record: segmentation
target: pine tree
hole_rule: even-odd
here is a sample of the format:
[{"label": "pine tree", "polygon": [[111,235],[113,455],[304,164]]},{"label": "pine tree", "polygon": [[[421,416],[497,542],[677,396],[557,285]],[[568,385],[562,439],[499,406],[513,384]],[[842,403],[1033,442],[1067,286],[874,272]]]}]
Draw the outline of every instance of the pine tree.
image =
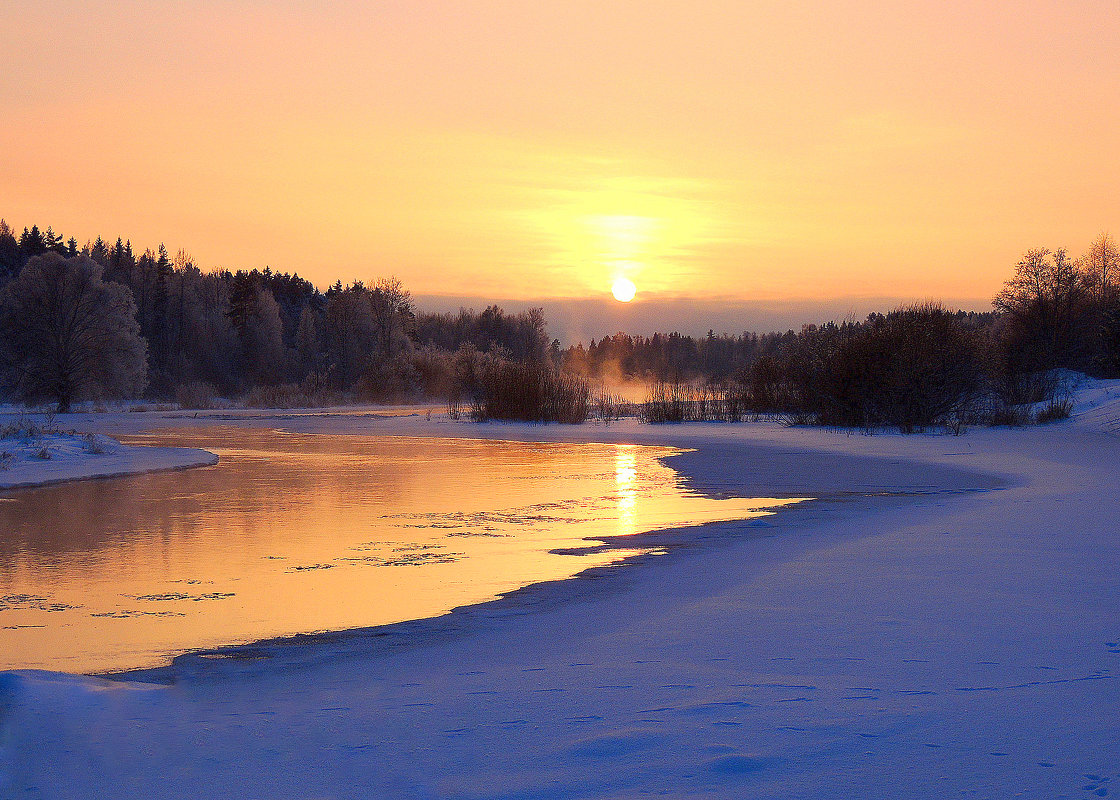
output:
[{"label": "pine tree", "polygon": [[19,245],[11,229],[4,220],[0,219],[0,287],[16,277],[22,264]]},{"label": "pine tree", "polygon": [[61,235],[55,234],[52,227],[49,225],[43,237],[46,250],[52,251],[64,256],[66,255],[66,249]]},{"label": "pine tree", "polygon": [[251,272],[239,270],[229,276],[229,316],[234,326],[244,340],[246,336],[246,326],[251,308],[256,301],[260,273],[255,270]]},{"label": "pine tree", "polygon": [[110,250],[108,256],[108,265],[106,271],[106,276],[110,280],[127,285],[131,284],[132,273],[135,263],[130,244],[123,242],[119,236],[115,243]]},{"label": "pine tree", "polygon": [[104,267],[108,266],[110,258],[108,246],[99,235],[89,249],[89,254],[90,258]]},{"label": "pine tree", "polygon": [[27,260],[35,256],[40,255],[46,251],[46,247],[43,235],[35,225],[29,230],[25,227],[19,241],[22,258],[25,264]]}]

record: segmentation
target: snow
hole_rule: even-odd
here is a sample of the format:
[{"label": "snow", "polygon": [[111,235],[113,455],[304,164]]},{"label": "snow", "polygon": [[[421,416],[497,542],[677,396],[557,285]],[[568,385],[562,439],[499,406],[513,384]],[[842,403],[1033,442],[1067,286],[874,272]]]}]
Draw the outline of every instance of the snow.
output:
[{"label": "snow", "polygon": [[54,430],[45,433],[40,428],[28,429],[28,421],[6,423],[0,421],[0,450],[0,489],[23,488],[73,480],[110,477],[215,464],[218,457],[205,451],[191,448],[167,448],[126,446],[103,434],[84,434]]},{"label": "snow", "polygon": [[[1120,499],[1120,440],[1112,432],[1120,415],[1120,383],[1087,382],[1075,391],[1073,419],[1043,427],[970,431],[965,435],[865,435],[773,425],[585,426],[474,425],[417,417],[327,416],[247,419],[243,422],[320,431],[647,442],[697,448],[669,461],[704,492],[801,493],[820,498],[767,517],[768,527],[723,523],[676,536],[670,552],[524,590],[432,620],[184,656],[168,668],[107,679],[38,672],[0,674],[0,796],[45,798],[315,797],[366,798],[789,797],[929,798],[964,797],[1093,798],[1120,792],[1120,535],[1114,514]],[[206,422],[132,414],[102,419],[103,429]]]}]

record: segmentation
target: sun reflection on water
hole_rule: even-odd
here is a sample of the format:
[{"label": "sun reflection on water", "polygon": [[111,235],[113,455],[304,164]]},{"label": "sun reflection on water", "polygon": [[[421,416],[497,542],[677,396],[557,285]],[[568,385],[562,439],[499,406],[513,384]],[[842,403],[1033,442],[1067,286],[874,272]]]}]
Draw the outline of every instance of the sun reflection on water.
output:
[{"label": "sun reflection on water", "polygon": [[641,445],[533,443],[480,440],[310,434],[218,427],[131,437],[133,443],[205,447],[221,456],[217,467],[46,487],[0,497],[0,657],[0,668],[40,668],[84,671],[152,665],[184,650],[305,632],[362,627],[433,616],[534,582],[563,579],[586,569],[656,550],[650,539],[614,541],[608,550],[587,546],[616,537],[727,520],[750,520],[787,501],[758,498],[713,499],[689,490],[663,459],[679,450]]},{"label": "sun reflection on water", "polygon": [[618,531],[620,535],[636,533],[636,511],[638,495],[636,484],[637,474],[636,455],[632,446],[620,446],[615,457],[615,469],[617,497]]}]

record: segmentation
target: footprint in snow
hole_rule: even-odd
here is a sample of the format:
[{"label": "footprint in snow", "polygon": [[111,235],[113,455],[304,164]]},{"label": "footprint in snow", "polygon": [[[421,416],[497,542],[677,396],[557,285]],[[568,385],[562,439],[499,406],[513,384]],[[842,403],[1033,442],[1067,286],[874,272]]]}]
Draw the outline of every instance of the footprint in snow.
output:
[{"label": "footprint in snow", "polygon": [[776,763],[777,759],[746,754],[730,753],[707,760],[703,765],[704,771],[719,777],[730,778],[756,773]]},{"label": "footprint in snow", "polygon": [[1085,774],[1084,777],[1092,782],[1082,786],[1082,790],[1090,793],[1098,797],[1106,797],[1109,793],[1107,784],[1111,781],[1110,777],[1097,774]]}]

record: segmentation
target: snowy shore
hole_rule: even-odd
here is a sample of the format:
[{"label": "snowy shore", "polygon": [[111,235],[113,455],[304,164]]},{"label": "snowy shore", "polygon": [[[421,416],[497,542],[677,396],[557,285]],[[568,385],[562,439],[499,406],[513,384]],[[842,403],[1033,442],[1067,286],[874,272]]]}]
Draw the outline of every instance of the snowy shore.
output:
[{"label": "snowy shore", "polygon": [[[1100,797],[1120,792],[1120,528],[1114,515],[1120,501],[1120,389],[1114,383],[1082,390],[1073,420],[1041,428],[973,431],[964,436],[864,436],[767,424],[581,427],[458,424],[419,416],[246,414],[243,423],[312,431],[660,443],[697,449],[669,461],[701,491],[820,497],[767,519],[767,529],[728,522],[693,530],[670,555],[598,570],[438,618],[368,631],[229,649],[224,658],[187,656],[167,668],[112,680],[39,672],[0,673],[0,796],[45,798],[208,797],[556,798],[666,796],[811,798]],[[123,433],[165,425],[207,424],[207,419],[133,414],[100,419],[100,429]]]},{"label": "snowy shore", "polygon": [[[0,439],[0,490],[38,486],[75,480],[112,477],[217,464],[217,457],[205,451],[191,448],[145,447],[126,446],[103,434],[54,431],[45,433],[37,430],[19,432]],[[5,424],[0,419],[0,429]]]}]

